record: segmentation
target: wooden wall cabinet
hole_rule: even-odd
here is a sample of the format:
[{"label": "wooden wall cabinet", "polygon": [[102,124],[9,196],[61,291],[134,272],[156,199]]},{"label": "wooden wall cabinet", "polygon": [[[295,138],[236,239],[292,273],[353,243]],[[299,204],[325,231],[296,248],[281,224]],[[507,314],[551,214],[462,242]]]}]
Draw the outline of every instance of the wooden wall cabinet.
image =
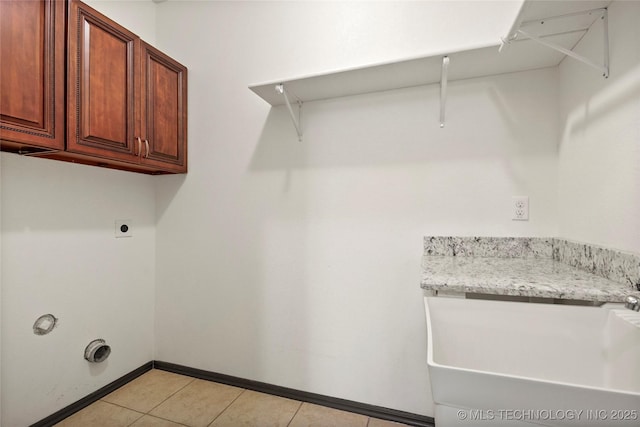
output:
[{"label": "wooden wall cabinet", "polygon": [[69,114],[67,151],[76,154],[100,158],[106,161],[130,163],[143,170],[186,173],[186,110],[187,68],[141,40],[135,34],[81,2],[71,0],[69,11],[68,42],[69,53],[68,70],[68,93],[67,102]]},{"label": "wooden wall cabinet", "polygon": [[140,169],[158,172],[186,172],[187,98],[187,68],[141,40],[133,33],[80,1],[72,0],[69,10],[69,42],[67,151],[74,154],[100,158],[108,162],[131,164]]},{"label": "wooden wall cabinet", "polygon": [[3,150],[24,153],[29,153],[64,149],[65,137],[64,121],[65,117],[64,92],[65,88],[65,2],[52,0],[32,1],[4,1],[0,2],[0,138]]},{"label": "wooden wall cabinet", "polygon": [[150,45],[142,41],[140,45],[140,51],[141,83],[140,87],[141,137],[144,143],[141,159],[143,164],[152,166],[161,167],[174,172],[186,172],[187,136],[187,68]]},{"label": "wooden wall cabinet", "polygon": [[[44,151],[38,148],[30,148],[30,154],[42,157],[152,174],[187,173],[187,68],[144,42],[133,33],[80,1],[70,0],[68,4],[66,56],[67,60],[66,139],[64,129],[64,5],[64,1],[42,0],[25,2],[0,1],[2,9],[2,64],[20,45],[19,37],[33,27],[27,19],[34,19],[38,22],[47,23],[43,18],[36,18],[36,8],[45,18],[48,8],[57,10],[55,28],[49,35],[57,41],[55,55],[51,53],[51,43],[33,41],[26,45],[29,54],[37,47],[45,59],[50,55],[56,59],[57,99],[56,146],[47,139],[43,142],[26,140],[31,146],[48,148],[59,151]],[[3,130],[5,116],[23,126],[31,119],[34,101],[42,102],[36,97],[27,98],[17,90],[5,92],[4,74],[6,68],[16,74],[30,65],[9,61],[9,65],[3,65],[2,108]],[[32,73],[20,76],[19,83],[29,88],[33,86],[34,77]],[[41,86],[47,87],[49,75],[37,75],[43,82]],[[26,11],[21,4],[29,4],[30,10]],[[18,146],[17,152],[24,151],[26,147]],[[6,85],[9,89],[15,82],[10,81]],[[5,30],[5,18],[10,25]],[[5,32],[11,36],[4,41]],[[11,12],[11,16],[5,13],[5,9]]]}]

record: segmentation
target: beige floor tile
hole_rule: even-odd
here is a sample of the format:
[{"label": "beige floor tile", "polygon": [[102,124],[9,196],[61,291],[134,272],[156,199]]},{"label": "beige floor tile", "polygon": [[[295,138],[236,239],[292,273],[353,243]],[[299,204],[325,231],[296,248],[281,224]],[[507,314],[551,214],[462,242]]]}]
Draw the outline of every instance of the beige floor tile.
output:
[{"label": "beige floor tile", "polygon": [[200,380],[196,379],[150,412],[150,414],[174,421],[193,427],[206,427],[221,413],[242,393],[243,389],[207,381]]},{"label": "beige floor tile", "polygon": [[106,396],[102,400],[141,412],[146,413],[191,382],[193,378],[153,369]]},{"label": "beige floor tile", "polygon": [[175,423],[171,421],[155,417],[149,415],[145,415],[130,426],[132,427],[183,427],[182,424]]},{"label": "beige floor tile", "polygon": [[405,424],[373,418],[370,418],[369,423],[367,427],[403,427],[408,426]]},{"label": "beige floor tile", "polygon": [[308,403],[303,403],[301,407],[290,424],[290,427],[327,427],[331,426],[350,427],[367,427],[368,417],[363,415],[348,412],[326,407]]},{"label": "beige floor tile", "polygon": [[115,405],[100,401],[98,401],[85,408],[62,421],[55,426],[58,427],[125,427],[130,425],[139,418],[143,416],[143,414]]},{"label": "beige floor tile", "polygon": [[291,420],[300,406],[300,402],[257,392],[246,390],[211,424],[211,427],[248,427],[252,426],[259,427],[285,427]]}]

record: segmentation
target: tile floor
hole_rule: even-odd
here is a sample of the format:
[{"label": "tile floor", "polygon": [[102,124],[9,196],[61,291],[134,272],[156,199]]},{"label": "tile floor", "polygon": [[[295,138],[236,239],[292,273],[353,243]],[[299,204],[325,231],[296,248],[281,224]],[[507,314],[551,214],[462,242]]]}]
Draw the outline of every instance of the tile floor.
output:
[{"label": "tile floor", "polygon": [[60,427],[181,427],[240,427],[245,426],[268,427],[309,427],[313,426],[324,427],[334,426],[357,427],[399,427],[404,425],[325,407],[202,380],[154,369],[148,372],[56,425]]}]

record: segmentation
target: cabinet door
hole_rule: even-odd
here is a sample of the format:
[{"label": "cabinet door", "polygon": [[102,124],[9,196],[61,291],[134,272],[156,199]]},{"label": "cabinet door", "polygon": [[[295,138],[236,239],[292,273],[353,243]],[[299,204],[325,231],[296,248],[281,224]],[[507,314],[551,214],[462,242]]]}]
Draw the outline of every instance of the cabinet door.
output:
[{"label": "cabinet door", "polygon": [[151,46],[141,41],[141,124],[144,143],[141,163],[166,171],[181,173],[187,172],[187,68]]},{"label": "cabinet door", "polygon": [[3,149],[23,152],[38,151],[37,147],[60,150],[64,149],[65,134],[64,121],[65,117],[64,102],[64,70],[65,2],[52,0],[30,1],[12,1],[0,0],[0,137],[3,141]]},{"label": "cabinet door", "polygon": [[138,162],[139,146],[136,131],[137,116],[136,93],[138,92],[137,61],[139,45],[139,37],[88,6],[76,0],[72,0],[69,7],[68,46],[68,132],[67,151],[121,161]]}]

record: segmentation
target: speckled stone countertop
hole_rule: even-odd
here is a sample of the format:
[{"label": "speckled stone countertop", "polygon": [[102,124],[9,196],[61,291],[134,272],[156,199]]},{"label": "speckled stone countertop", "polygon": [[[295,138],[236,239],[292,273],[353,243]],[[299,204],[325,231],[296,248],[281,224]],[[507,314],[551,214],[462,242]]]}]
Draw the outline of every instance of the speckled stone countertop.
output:
[{"label": "speckled stone countertop", "polygon": [[[635,288],[635,278],[615,281],[569,265],[565,260],[556,260],[552,256],[555,239],[525,238],[479,238],[425,237],[425,253],[422,260],[422,274],[421,287],[426,290],[547,298],[604,302],[622,302],[627,295],[638,292]],[[632,259],[629,275],[638,274],[638,264]]]},{"label": "speckled stone countertop", "polygon": [[633,291],[629,287],[550,259],[540,258],[455,257],[444,256],[424,256],[422,265],[423,269],[422,285],[423,289],[453,292],[468,292],[486,294],[564,299],[607,302],[620,302]]}]

